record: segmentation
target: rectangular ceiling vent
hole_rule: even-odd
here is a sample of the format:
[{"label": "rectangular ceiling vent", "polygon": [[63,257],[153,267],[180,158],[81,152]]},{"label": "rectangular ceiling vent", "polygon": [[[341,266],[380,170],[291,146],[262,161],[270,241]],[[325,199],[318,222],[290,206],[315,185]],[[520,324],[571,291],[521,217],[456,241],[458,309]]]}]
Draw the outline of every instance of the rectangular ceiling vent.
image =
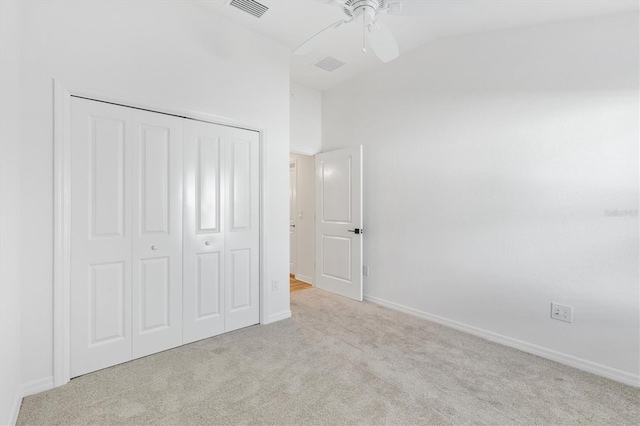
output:
[{"label": "rectangular ceiling vent", "polygon": [[254,0],[231,0],[226,3],[235,7],[256,17],[261,18],[265,14],[268,9],[268,7]]},{"label": "rectangular ceiling vent", "polygon": [[313,64],[313,65],[326,71],[331,72],[339,68],[345,64],[345,63],[331,56],[325,56]]}]

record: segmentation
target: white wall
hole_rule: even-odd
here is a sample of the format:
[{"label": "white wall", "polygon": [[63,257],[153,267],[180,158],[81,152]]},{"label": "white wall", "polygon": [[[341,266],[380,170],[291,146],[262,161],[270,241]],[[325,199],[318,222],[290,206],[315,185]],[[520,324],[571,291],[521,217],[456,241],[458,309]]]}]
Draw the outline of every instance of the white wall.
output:
[{"label": "white wall", "polygon": [[297,279],[313,284],[315,273],[315,158],[312,156],[292,153],[289,158],[296,161],[297,181],[297,208],[298,214],[296,218],[297,249],[296,270],[295,275]]},{"label": "white wall", "polygon": [[22,366],[23,380],[29,389],[41,389],[51,384],[52,368],[52,125],[53,119],[52,78],[56,77],[66,85],[130,102],[143,103],[171,109],[205,113],[237,120],[266,128],[266,173],[266,235],[267,253],[262,254],[267,276],[281,283],[275,291],[269,279],[266,295],[266,314],[271,320],[289,315],[287,193],[289,148],[289,92],[288,49],[256,34],[214,16],[204,8],[190,2],[30,1],[23,4],[23,148],[23,181],[22,204],[22,273],[23,283],[22,323]]},{"label": "white wall", "polygon": [[[630,383],[639,384],[639,225],[637,217],[606,217],[605,210],[639,209],[639,174],[638,15],[634,13],[461,37],[435,42],[323,94],[323,151],[356,144],[364,144],[365,208],[365,262],[372,269],[364,287],[369,299],[399,308],[570,364]],[[551,301],[574,306],[573,324],[549,319]]]},{"label": "white wall", "polygon": [[322,97],[321,92],[292,82],[291,87],[290,128],[290,134],[291,138],[290,148],[291,152],[309,155],[313,155],[320,152],[321,142],[321,113]]},{"label": "white wall", "polygon": [[16,419],[22,394],[21,388],[20,335],[20,167],[20,104],[21,100],[20,79],[20,7],[17,1],[0,1],[0,193],[0,425],[13,424]]}]

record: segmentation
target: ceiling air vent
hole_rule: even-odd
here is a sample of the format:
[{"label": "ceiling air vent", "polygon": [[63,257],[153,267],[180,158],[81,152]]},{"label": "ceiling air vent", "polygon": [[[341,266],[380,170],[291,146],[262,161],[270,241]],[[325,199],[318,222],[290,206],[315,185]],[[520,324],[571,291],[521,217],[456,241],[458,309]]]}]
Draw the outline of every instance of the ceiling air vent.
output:
[{"label": "ceiling air vent", "polygon": [[226,3],[259,18],[263,16],[268,9],[268,7],[254,0],[231,0]]},{"label": "ceiling air vent", "polygon": [[331,56],[326,56],[314,63],[315,66],[327,71],[331,72],[339,68],[345,64],[345,63]]}]

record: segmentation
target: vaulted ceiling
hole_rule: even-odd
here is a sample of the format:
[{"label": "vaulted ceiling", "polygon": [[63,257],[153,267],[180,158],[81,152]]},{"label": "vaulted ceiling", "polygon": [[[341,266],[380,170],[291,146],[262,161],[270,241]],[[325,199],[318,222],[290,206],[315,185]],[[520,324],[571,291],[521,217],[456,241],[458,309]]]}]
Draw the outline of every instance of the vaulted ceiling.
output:
[{"label": "vaulted ceiling", "polygon": [[[390,2],[400,2],[408,16],[382,14],[380,18],[390,29],[397,40],[401,55],[436,39],[461,35],[602,15],[639,10],[638,0],[390,0]],[[333,23],[346,18],[341,8],[330,0],[258,0],[269,8],[260,19],[231,6],[224,0],[198,1],[201,6],[220,16],[288,46],[293,53],[295,48],[319,31]],[[354,22],[335,31],[335,37],[307,56],[291,56],[291,79],[300,84],[319,90],[325,90],[372,68],[384,65],[372,53],[362,54],[363,28]],[[311,65],[328,54],[347,64],[331,73]]]}]

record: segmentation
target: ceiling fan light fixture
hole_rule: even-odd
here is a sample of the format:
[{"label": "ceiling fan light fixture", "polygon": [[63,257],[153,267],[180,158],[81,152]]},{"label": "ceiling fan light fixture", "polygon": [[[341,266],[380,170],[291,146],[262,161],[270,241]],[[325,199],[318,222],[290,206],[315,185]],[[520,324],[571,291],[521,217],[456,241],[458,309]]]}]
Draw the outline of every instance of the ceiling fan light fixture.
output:
[{"label": "ceiling fan light fixture", "polygon": [[[399,51],[396,40],[391,32],[383,23],[377,20],[379,13],[388,13],[388,0],[334,0],[330,3],[340,6],[347,18],[332,24],[314,35],[294,50],[293,55],[306,55],[331,38],[336,36],[336,31],[343,26],[352,22],[362,24],[362,52],[366,54],[370,46],[376,56],[383,62],[388,62],[398,57]],[[400,5],[397,3],[393,3],[394,8]],[[367,37],[367,28],[370,32]]]},{"label": "ceiling fan light fixture", "polygon": [[374,13],[374,15],[378,13],[378,11],[384,10],[387,6],[387,0],[346,0],[342,6],[343,11],[347,16],[357,18],[363,10],[367,8],[371,9]]}]

